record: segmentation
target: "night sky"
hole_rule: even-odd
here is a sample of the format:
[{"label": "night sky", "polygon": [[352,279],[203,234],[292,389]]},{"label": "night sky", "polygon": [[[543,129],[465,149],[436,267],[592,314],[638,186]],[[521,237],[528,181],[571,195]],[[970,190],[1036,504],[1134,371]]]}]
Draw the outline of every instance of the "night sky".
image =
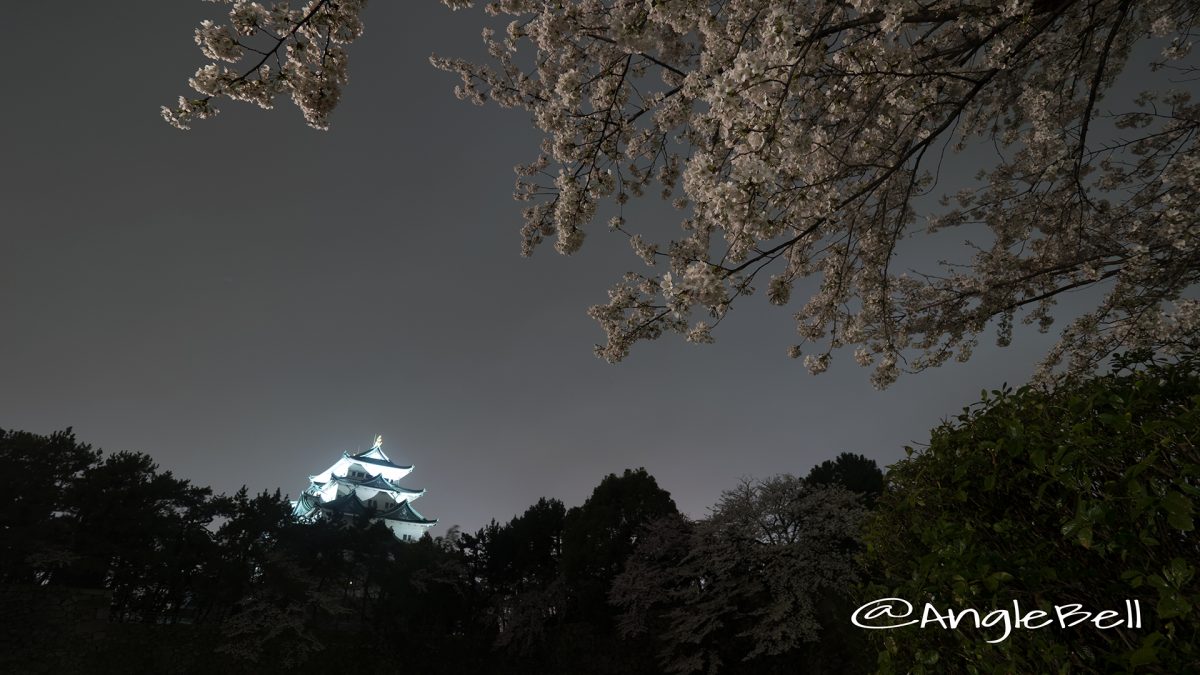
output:
[{"label": "night sky", "polygon": [[[72,425],[80,439],[106,450],[142,451],[176,474],[221,492],[280,488],[294,497],[344,450],[366,449],[378,433],[393,460],[417,465],[406,483],[429,491],[416,505],[426,516],[471,530],[518,513],[544,495],[580,504],[605,474],[643,465],[672,494],[683,511],[698,517],[742,477],[798,473],[845,450],[888,464],[903,456],[903,445],[925,443],[930,428],[978,398],[981,389],[1025,381],[1052,338],[1019,331],[1012,348],[982,342],[972,361],[905,378],[881,393],[844,351],[826,374],[814,378],[784,353],[795,340],[791,308],[770,308],[761,292],[736,306],[710,346],[688,345],[675,335],[637,346],[624,364],[609,365],[592,354],[603,333],[585,313],[625,271],[645,269],[626,244],[597,220],[581,253],[567,259],[546,246],[529,259],[519,257],[520,204],[512,201],[513,164],[535,158],[539,136],[524,112],[471,106],[452,97],[455,78],[428,65],[429,54],[479,58],[483,11],[453,13],[435,1],[370,3],[364,37],[350,47],[351,79],[328,133],[308,129],[290,101],[269,112],[225,100],[221,115],[183,134],[160,120],[159,107],[188,92],[185,79],[204,61],[191,36],[201,18],[220,18],[222,6],[195,1],[113,3],[18,3],[6,8],[8,32],[0,47],[7,69],[0,169],[0,427],[46,433]],[[653,199],[626,209],[626,219],[674,223],[678,217]],[[962,245],[961,233],[921,251],[933,259]]]}]

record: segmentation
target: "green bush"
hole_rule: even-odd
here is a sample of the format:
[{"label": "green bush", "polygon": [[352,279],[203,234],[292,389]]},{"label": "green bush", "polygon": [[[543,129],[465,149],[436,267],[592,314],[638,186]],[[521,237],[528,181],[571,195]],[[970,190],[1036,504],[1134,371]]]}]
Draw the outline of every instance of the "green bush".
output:
[{"label": "green bush", "polygon": [[941,610],[1011,608],[1017,600],[1024,612],[1077,602],[1092,612],[1108,609],[1124,612],[1124,600],[1141,600],[1143,627],[1099,629],[1093,625],[1016,630],[1004,641],[989,645],[1003,632],[1001,627],[943,629],[936,625],[871,632],[880,645],[880,672],[1049,673],[1127,672],[1200,673],[1200,590],[1195,574],[1200,557],[1195,521],[1200,482],[1200,362],[1194,353],[1170,363],[1120,357],[1112,374],[1046,391],[1032,388],[985,392],[982,402],[934,430],[929,447],[894,465],[867,535],[868,557],[878,582],[867,591],[866,598],[897,597],[912,602],[916,619],[927,601]]}]

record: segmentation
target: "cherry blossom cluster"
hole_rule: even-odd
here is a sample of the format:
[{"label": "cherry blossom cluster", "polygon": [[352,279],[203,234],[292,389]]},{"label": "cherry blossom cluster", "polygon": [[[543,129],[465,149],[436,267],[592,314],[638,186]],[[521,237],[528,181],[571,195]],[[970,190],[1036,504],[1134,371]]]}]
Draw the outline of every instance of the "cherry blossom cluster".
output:
[{"label": "cherry blossom cluster", "polygon": [[[1196,284],[1200,278],[1200,159],[1197,154],[1200,108],[1191,96],[1199,72],[1190,51],[1200,9],[1186,0],[937,1],[613,0],[496,0],[485,11],[512,19],[504,32],[483,31],[489,63],[433,56],[432,64],[462,77],[455,94],[466,101],[527,109],[545,136],[538,158],[517,168],[516,198],[528,203],[522,235],[526,255],[548,238],[563,255],[579,251],[587,228],[603,206],[620,214],[607,222],[653,270],[627,274],[590,313],[607,333],[598,355],[617,362],[638,342],[672,332],[706,343],[735,300],[764,286],[768,302],[782,306],[796,301],[797,342],[788,351],[815,373],[826,370],[835,351],[846,346],[881,388],[901,374],[968,358],[985,332],[1007,345],[1017,319],[1047,332],[1062,294],[1096,286],[1096,308],[1070,321],[1039,372],[1044,377],[1089,370],[1117,348],[1168,349],[1197,341]],[[1104,99],[1136,44],[1149,40],[1162,54],[1152,67],[1177,70],[1176,87],[1146,93],[1133,102]],[[973,187],[928,206],[946,155],[971,146],[996,149]],[[647,193],[657,193],[681,211],[678,235],[664,238],[656,223],[630,223],[621,205]],[[901,267],[906,252],[922,254],[923,235],[948,230],[969,241],[962,258],[921,270]],[[471,5],[466,0],[444,0],[454,10]],[[798,283],[807,298],[792,298]]]},{"label": "cherry blossom cluster", "polygon": [[193,120],[210,118],[218,112],[212,101],[221,97],[252,103],[264,109],[272,108],[277,95],[289,93],[310,127],[327,130],[331,112],[339,102],[342,89],[347,80],[347,58],[345,46],[361,35],[363,28],[360,15],[366,0],[310,0],[296,8],[289,2],[277,2],[269,5],[243,0],[211,0],[230,5],[227,24],[218,24],[206,19],[195,32],[195,40],[204,56],[212,61],[199,69],[188,83],[200,97],[181,97],[174,108],[162,107],[162,115],[167,122],[180,129],[188,129]]},{"label": "cherry blossom cluster", "polygon": [[[1041,376],[1088,371],[1117,348],[1174,349],[1197,342],[1194,289],[1200,278],[1200,163],[1196,146],[1200,109],[1191,98],[1200,69],[1191,50],[1200,9],[1188,0],[831,1],[701,0],[499,0],[485,6],[489,14],[510,19],[504,31],[483,30],[489,63],[432,56],[432,64],[462,77],[455,94],[468,101],[527,109],[545,136],[536,159],[517,168],[516,198],[524,203],[523,254],[549,239],[560,254],[576,253],[601,212],[650,270],[626,275],[591,312],[608,336],[596,353],[612,361],[623,359],[636,342],[678,332],[693,342],[708,343],[736,300],[764,287],[768,303],[796,308],[797,341],[787,349],[815,374],[828,368],[836,351],[846,347],[882,388],[901,374],[969,358],[985,331],[1008,345],[1016,320],[1050,331],[1062,294],[1095,286],[1095,308],[1071,320],[1042,364]],[[162,111],[180,129],[216,113],[212,100],[222,96],[270,107],[277,94],[289,92],[311,126],[325,129],[346,80],[345,45],[362,33],[362,0],[310,0],[301,6],[222,0],[231,6],[227,24],[202,23],[195,38],[209,62],[189,82],[199,94]],[[1138,43],[1153,44],[1161,55],[1151,67],[1171,71],[1174,84],[1125,102],[1105,99]],[[996,149],[972,188],[943,197],[940,207],[930,206],[947,155],[971,147]],[[660,195],[680,211],[679,233],[665,237],[656,223],[628,222],[622,206],[649,193]],[[901,265],[939,230],[969,240],[962,258],[935,265]],[[454,10],[472,6],[471,0],[442,0]]]},{"label": "cherry blossom cluster", "polygon": [[661,646],[662,672],[684,674],[721,672],[731,626],[738,625],[737,638],[746,643],[746,658],[790,653],[818,639],[822,629],[818,607],[820,600],[861,580],[863,568],[854,560],[867,511],[859,496],[840,486],[816,485],[794,476],[782,475],[760,480],[744,480],[736,489],[724,492],[708,518],[693,522],[674,515],[648,524],[622,574],[615,579],[609,599],[622,610],[616,623],[624,636],[647,636],[650,631]]}]

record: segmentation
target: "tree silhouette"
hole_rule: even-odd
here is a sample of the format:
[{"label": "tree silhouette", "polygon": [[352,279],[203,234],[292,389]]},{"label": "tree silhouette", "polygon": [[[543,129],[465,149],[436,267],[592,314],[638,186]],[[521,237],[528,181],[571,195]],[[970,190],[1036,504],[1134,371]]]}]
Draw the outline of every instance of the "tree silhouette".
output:
[{"label": "tree silhouette", "polygon": [[831,486],[835,485],[863,495],[864,501],[868,506],[873,505],[877,497],[883,492],[884,476],[875,461],[858,454],[843,452],[835,460],[826,460],[812,468],[806,478],[811,484]]}]

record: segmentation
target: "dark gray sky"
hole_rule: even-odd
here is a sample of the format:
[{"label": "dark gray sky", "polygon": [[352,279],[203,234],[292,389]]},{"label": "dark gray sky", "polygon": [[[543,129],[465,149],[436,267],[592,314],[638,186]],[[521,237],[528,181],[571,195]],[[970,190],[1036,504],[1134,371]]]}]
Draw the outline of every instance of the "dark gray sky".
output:
[{"label": "dark gray sky", "polygon": [[[578,505],[605,474],[644,465],[685,511],[697,517],[741,477],[801,472],[841,451],[861,452],[885,465],[901,457],[904,444],[924,442],[932,425],[1003,382],[1024,382],[1050,338],[1022,333],[1008,350],[982,344],[972,362],[906,378],[880,393],[845,353],[824,376],[812,377],[784,352],[794,340],[792,309],[769,308],[761,294],[736,307],[709,347],[672,338],[639,346],[624,364],[611,366],[591,354],[603,332],[585,313],[623,272],[641,263],[598,223],[581,253],[565,259],[546,247],[529,260],[519,257],[519,205],[511,200],[513,165],[535,157],[537,136],[524,112],[474,107],[453,98],[454,77],[428,66],[428,55],[478,56],[482,11],[452,13],[435,1],[370,3],[365,36],[351,47],[351,80],[329,132],[310,131],[290,102],[269,113],[225,101],[221,115],[182,134],[160,120],[158,106],[172,103],[203,60],[191,35],[200,18],[217,18],[222,6],[200,2],[139,0],[117,3],[18,3],[6,9],[7,36],[0,44],[0,59],[10,64],[0,131],[0,426],[44,433],[72,425],[80,439],[105,449],[146,451],[166,469],[218,491],[279,487],[295,496],[343,450],[364,448],[380,433],[392,458],[417,465],[407,484],[429,490],[417,505],[427,516],[470,529],[517,514],[543,495]],[[658,206],[626,210],[629,220],[664,213]]]}]

